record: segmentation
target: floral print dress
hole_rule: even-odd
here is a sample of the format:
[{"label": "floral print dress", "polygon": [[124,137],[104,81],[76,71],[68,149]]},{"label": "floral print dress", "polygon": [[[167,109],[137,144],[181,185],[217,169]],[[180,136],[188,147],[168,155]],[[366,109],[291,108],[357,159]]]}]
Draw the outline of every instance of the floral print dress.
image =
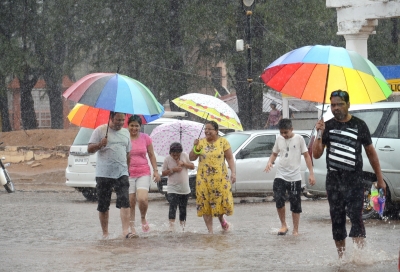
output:
[{"label": "floral print dress", "polygon": [[231,189],[231,185],[225,160],[224,152],[230,148],[230,144],[225,138],[219,137],[214,143],[210,143],[204,138],[200,140],[198,146],[201,150],[201,154],[199,156],[199,164],[196,179],[196,200],[197,214],[199,217],[205,215],[212,215],[214,218],[224,214],[228,215],[232,215],[234,210],[233,199]]}]

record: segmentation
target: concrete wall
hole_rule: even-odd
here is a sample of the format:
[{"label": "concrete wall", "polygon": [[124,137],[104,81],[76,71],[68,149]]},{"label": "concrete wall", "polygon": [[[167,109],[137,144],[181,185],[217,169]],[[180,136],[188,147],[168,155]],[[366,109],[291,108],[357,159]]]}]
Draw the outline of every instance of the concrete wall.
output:
[{"label": "concrete wall", "polygon": [[70,146],[58,146],[54,149],[48,149],[41,147],[8,146],[7,146],[0,148],[0,156],[5,158],[4,163],[19,163],[27,161],[33,161],[40,160],[52,157],[60,157],[64,158],[68,156]]}]

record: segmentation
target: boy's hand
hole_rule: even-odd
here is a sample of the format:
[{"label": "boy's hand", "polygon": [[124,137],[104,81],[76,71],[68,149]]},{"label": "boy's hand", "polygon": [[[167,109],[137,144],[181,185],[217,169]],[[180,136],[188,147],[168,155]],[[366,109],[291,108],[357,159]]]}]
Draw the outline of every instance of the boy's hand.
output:
[{"label": "boy's hand", "polygon": [[315,185],[315,181],[316,183],[315,178],[313,174],[310,174],[309,177],[309,183],[311,186]]},{"label": "boy's hand", "polygon": [[176,167],[174,167],[173,170],[175,172],[181,172],[182,171],[182,167],[180,166]]},{"label": "boy's hand", "polygon": [[269,162],[268,161],[266,168],[265,166],[264,172],[268,172],[267,173],[273,168],[273,164]]}]

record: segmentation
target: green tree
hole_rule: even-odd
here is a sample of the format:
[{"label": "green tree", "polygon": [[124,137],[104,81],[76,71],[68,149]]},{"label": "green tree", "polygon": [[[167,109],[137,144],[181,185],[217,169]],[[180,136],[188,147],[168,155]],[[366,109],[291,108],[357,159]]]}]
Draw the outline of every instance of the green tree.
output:
[{"label": "green tree", "polygon": [[87,53],[95,47],[92,41],[92,28],[96,28],[96,23],[102,19],[97,16],[98,1],[84,1],[66,0],[61,3],[54,1],[44,1],[41,10],[36,30],[38,38],[35,47],[35,52],[42,68],[42,75],[46,83],[50,104],[51,124],[51,128],[56,129],[63,128],[63,121],[62,79],[64,75],[71,74],[73,70]]}]

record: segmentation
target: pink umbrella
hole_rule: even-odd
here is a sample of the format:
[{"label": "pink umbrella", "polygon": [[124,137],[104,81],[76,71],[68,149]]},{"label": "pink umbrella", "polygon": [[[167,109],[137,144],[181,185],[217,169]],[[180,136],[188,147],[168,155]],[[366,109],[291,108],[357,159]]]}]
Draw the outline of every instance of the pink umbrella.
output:
[{"label": "pink umbrella", "polygon": [[205,137],[203,128],[203,124],[191,121],[181,120],[176,120],[176,122],[163,124],[156,127],[149,136],[152,138],[154,150],[158,155],[165,156],[169,155],[170,144],[174,142],[178,142],[182,144],[183,150],[184,152],[189,153],[193,146],[194,140],[200,137]]}]

